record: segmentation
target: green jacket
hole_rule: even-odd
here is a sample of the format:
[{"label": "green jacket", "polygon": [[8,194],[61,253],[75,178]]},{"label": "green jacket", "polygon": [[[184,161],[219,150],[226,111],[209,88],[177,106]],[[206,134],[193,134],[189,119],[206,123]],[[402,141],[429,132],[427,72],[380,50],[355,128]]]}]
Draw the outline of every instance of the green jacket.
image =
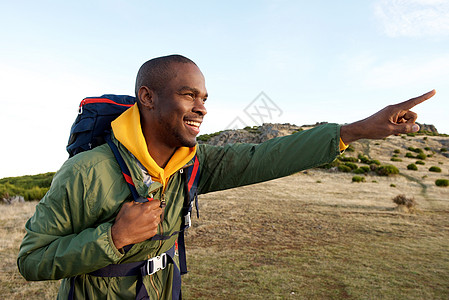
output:
[{"label": "green jacket", "polygon": [[[19,272],[28,280],[51,280],[63,278],[57,299],[67,299],[70,286],[69,278],[77,275],[75,283],[75,299],[134,299],[136,288],[136,276],[105,278],[92,276],[86,274],[109,265],[139,261],[159,255],[171,248],[176,240],[176,235],[166,241],[146,241],[136,244],[125,255],[118,251],[111,240],[111,227],[118,212],[125,201],[131,201],[132,197],[118,165],[108,145],[106,144],[89,151],[81,153],[66,161],[60,170],[56,173],[49,191],[36,207],[35,213],[25,225],[26,234],[21,245],[18,257]],[[336,124],[328,124],[284,137],[275,138],[261,144],[233,144],[222,147],[207,145],[198,145],[197,154],[200,163],[201,175],[198,188],[200,194],[251,184],[285,176],[332,161],[339,153],[340,126]],[[179,171],[172,176],[163,195],[160,182],[152,182],[148,187],[143,181],[143,174],[135,159],[118,141],[114,139],[131,173],[137,190],[142,197],[152,194],[155,199],[165,198],[167,204],[162,225],[163,231],[157,234],[169,235],[181,228],[181,210],[185,192],[183,178]],[[167,268],[143,279],[151,299],[171,299],[173,264]]]}]

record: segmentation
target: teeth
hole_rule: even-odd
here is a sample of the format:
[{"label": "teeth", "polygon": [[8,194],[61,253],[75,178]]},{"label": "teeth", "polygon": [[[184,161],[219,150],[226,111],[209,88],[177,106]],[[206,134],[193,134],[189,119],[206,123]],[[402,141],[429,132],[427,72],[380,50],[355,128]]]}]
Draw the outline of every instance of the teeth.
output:
[{"label": "teeth", "polygon": [[199,127],[201,123],[192,121],[185,121],[186,123],[187,124],[192,126]]}]

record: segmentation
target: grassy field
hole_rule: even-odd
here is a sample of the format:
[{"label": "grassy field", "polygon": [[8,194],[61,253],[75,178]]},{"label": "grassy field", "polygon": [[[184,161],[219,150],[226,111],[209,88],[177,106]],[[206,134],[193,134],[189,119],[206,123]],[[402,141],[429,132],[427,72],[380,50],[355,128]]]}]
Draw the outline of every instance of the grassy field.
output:
[{"label": "grassy field", "polygon": [[[351,180],[353,174],[314,169],[265,183],[200,196],[200,219],[193,218],[193,226],[187,233],[187,256],[189,273],[183,277],[183,295],[185,299],[449,299],[449,188],[434,186],[435,178],[449,178],[449,159],[437,152],[415,171],[405,168],[413,159],[404,157],[406,146],[424,145],[422,139],[394,137],[377,145],[363,141],[355,144],[354,156],[360,153],[389,164],[394,150],[401,149],[401,162],[395,162],[402,173],[391,178],[365,174],[366,182],[354,184]],[[0,207],[0,251],[1,255],[0,292],[2,299],[53,299],[57,292],[58,282],[27,282],[18,275],[15,261],[20,242],[24,234],[23,225],[33,213],[35,202]],[[400,193],[415,199],[417,206],[413,212],[397,207],[391,199]],[[449,140],[430,136],[425,144],[435,150]],[[439,166],[443,172],[435,174],[427,170],[434,165]]]}]

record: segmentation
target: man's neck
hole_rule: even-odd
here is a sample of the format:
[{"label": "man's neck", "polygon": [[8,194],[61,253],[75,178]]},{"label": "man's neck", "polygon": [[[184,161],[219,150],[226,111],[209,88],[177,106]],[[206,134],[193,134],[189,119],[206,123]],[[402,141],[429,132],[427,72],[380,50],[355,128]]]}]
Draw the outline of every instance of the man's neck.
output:
[{"label": "man's neck", "polygon": [[166,147],[162,145],[156,143],[152,144],[151,142],[147,140],[147,143],[148,151],[150,155],[159,167],[164,168],[167,164],[175,152],[177,148]]}]

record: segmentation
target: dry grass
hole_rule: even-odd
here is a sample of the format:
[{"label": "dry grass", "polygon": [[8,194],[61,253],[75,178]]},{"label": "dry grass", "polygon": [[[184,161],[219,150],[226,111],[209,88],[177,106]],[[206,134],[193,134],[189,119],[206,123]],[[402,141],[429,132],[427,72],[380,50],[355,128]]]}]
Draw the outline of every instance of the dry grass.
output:
[{"label": "dry grass", "polygon": [[[393,137],[377,145],[363,141],[354,145],[357,153],[362,153],[388,164],[394,149],[400,148],[403,162],[393,162],[401,171],[401,175],[386,177],[367,175],[365,183],[352,183],[352,174],[312,170],[261,184],[200,196],[201,218],[193,221],[193,226],[187,234],[187,254],[189,273],[183,277],[183,294],[185,299],[438,299],[449,299],[449,189],[435,186],[435,178],[449,178],[449,159],[437,153],[426,161],[426,165],[438,165],[443,173],[433,174],[426,167],[412,172],[405,167],[414,160],[402,157],[407,146],[424,148],[422,137],[408,138]],[[24,234],[23,225],[34,209],[34,202],[11,206],[0,206],[0,231],[2,262],[0,280],[0,295],[5,299],[53,299],[57,292],[58,282],[27,282],[18,275],[15,261],[20,241]],[[415,199],[417,206],[413,213],[396,210],[392,199],[399,194]],[[425,145],[438,149],[448,146],[449,138],[429,137]]]}]

